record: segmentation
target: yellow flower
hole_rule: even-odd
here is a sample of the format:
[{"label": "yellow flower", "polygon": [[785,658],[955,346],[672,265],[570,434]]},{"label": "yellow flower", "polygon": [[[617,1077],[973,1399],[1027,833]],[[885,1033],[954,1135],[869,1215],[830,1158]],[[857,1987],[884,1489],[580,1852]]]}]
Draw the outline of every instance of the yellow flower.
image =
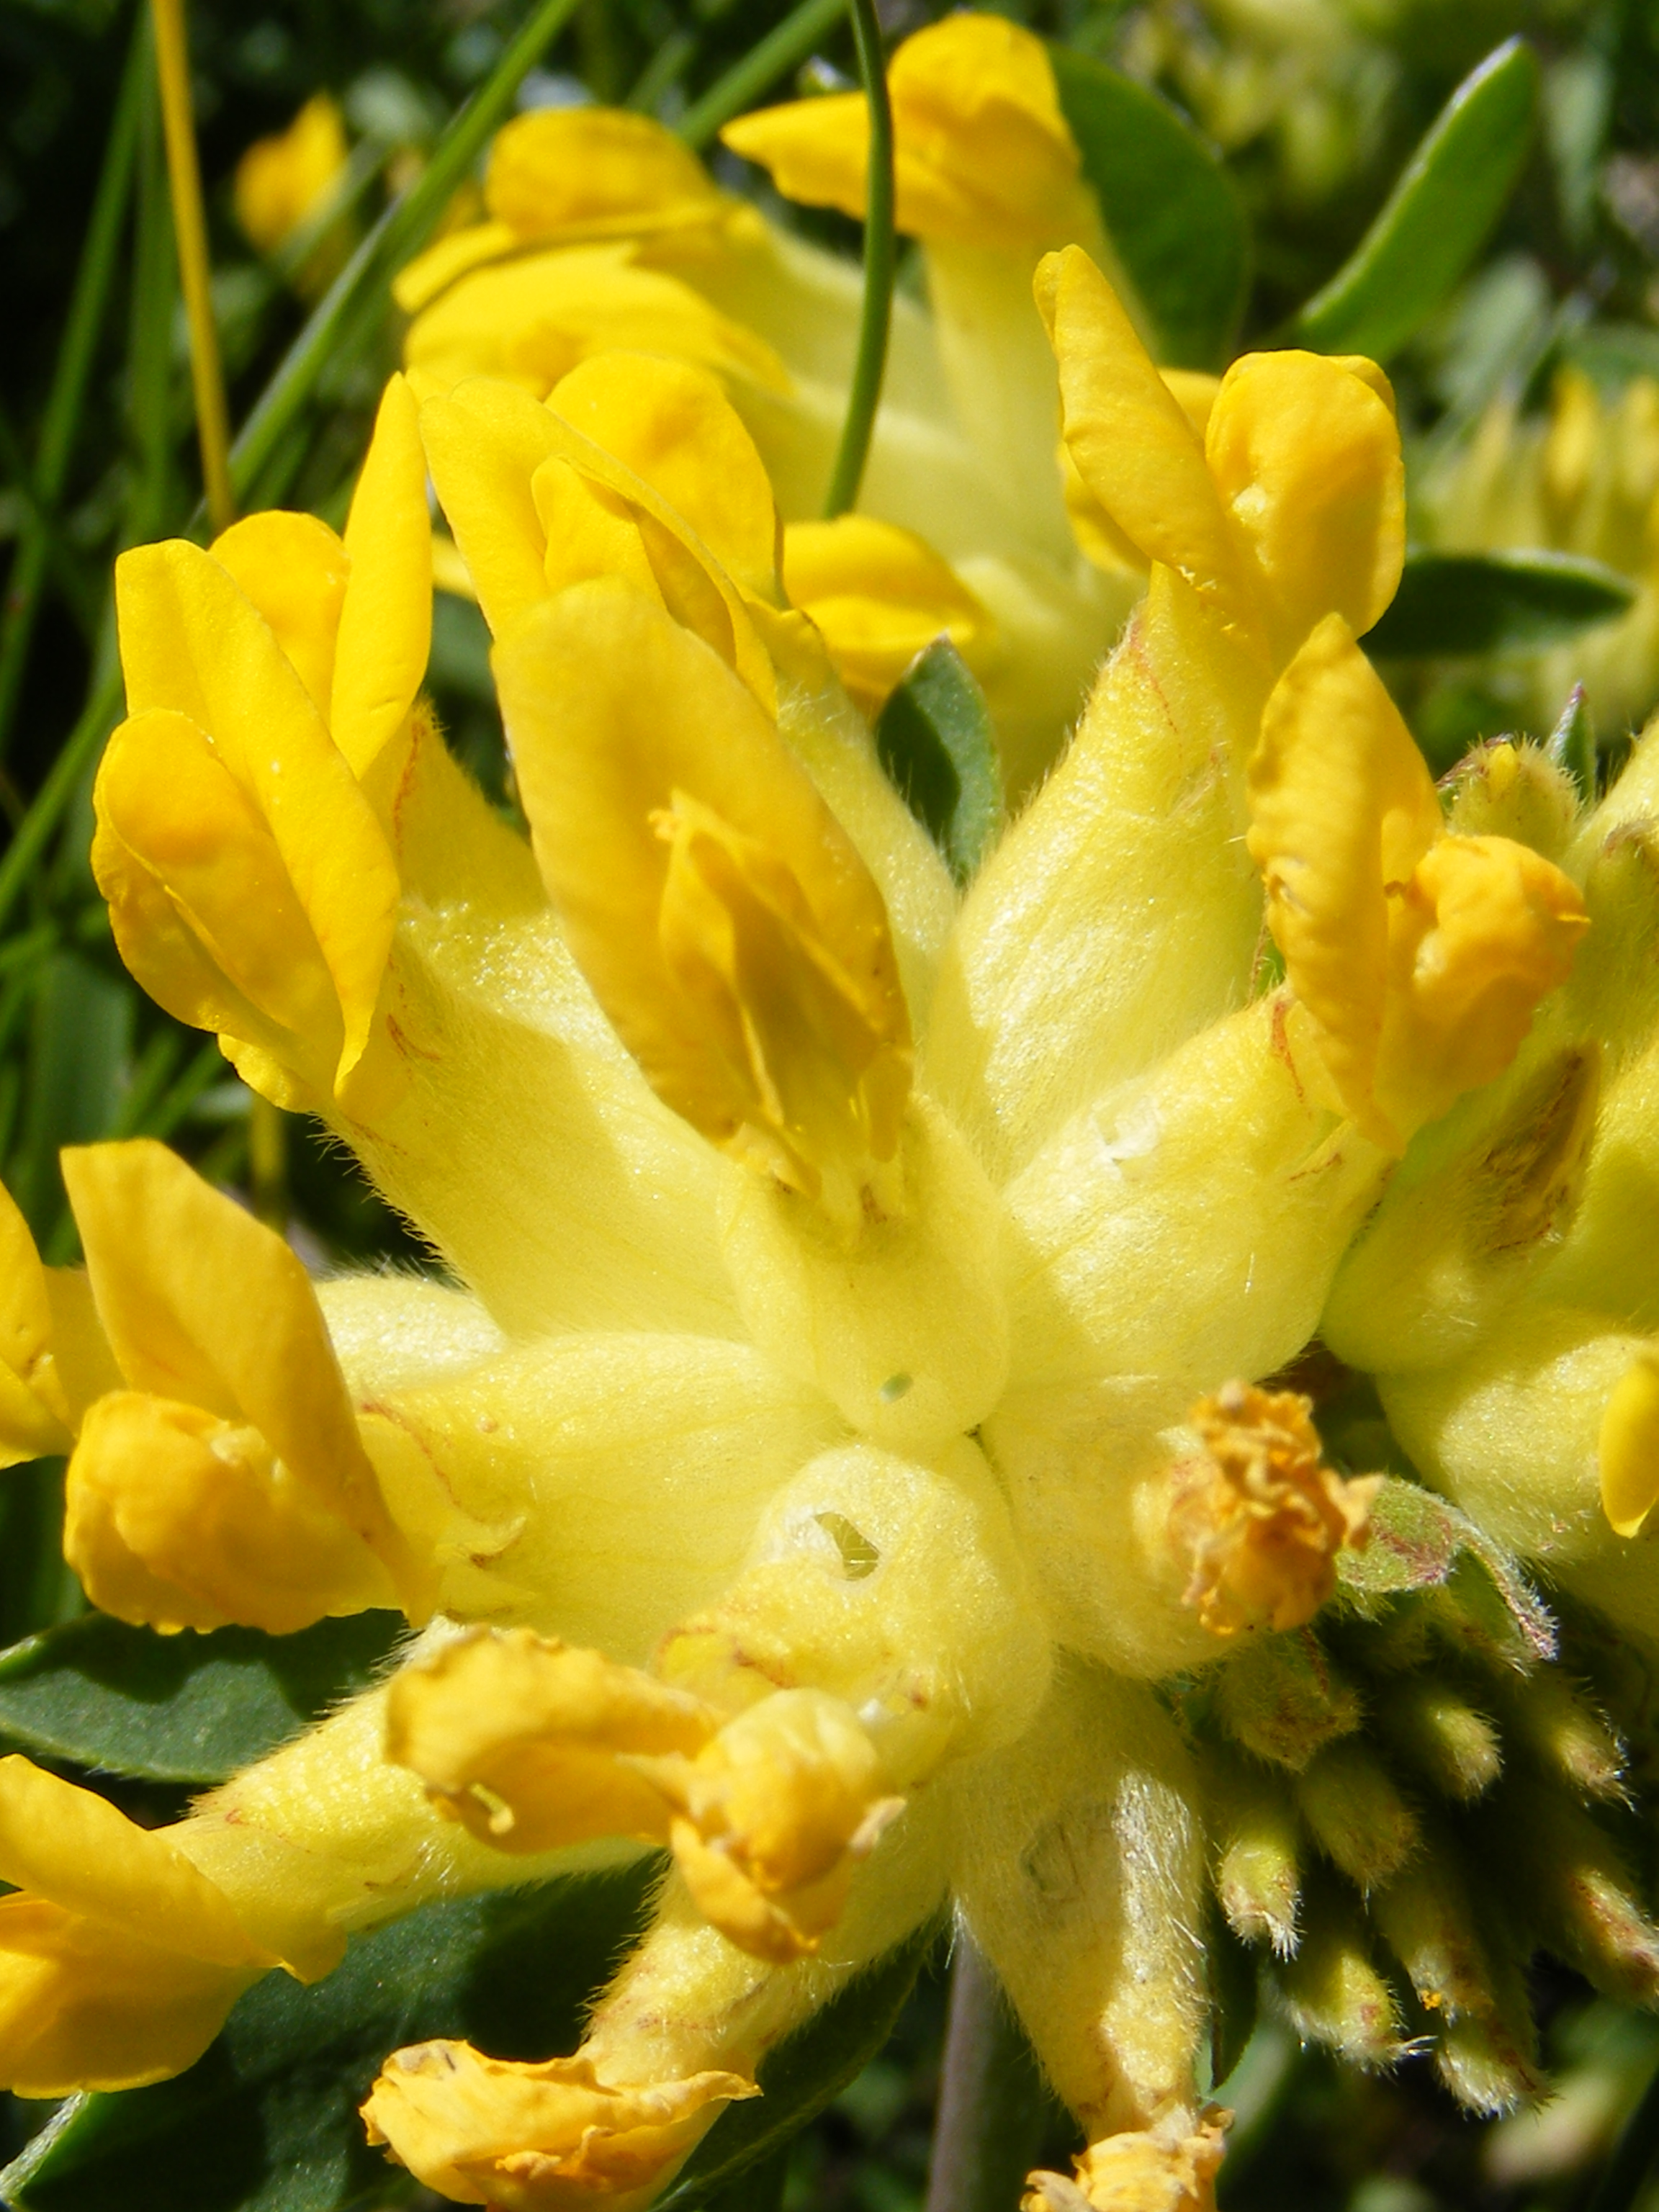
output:
[{"label": "yellow flower", "polygon": [[[301,107],[286,131],[257,141],[243,154],[234,173],[233,196],[237,222],[252,244],[264,256],[278,255],[292,239],[321,218],[343,184],[349,157],[343,118],[337,103],[325,93],[318,93]],[[343,259],[343,240],[319,240],[297,273],[298,288],[309,295],[321,291]]]},{"label": "yellow flower", "polygon": [[[943,631],[957,641],[985,688],[1016,795],[1046,769],[1142,581],[1115,550],[1097,563],[1079,558],[1054,458],[1054,371],[1030,297],[1030,270],[1046,246],[1103,239],[1040,41],[1000,18],[961,14],[906,42],[892,64],[901,182],[900,222],[926,243],[931,313],[896,297],[888,369],[857,517],[819,522],[843,417],[860,312],[857,270],[771,225],[751,206],[720,191],[677,140],[643,118],[600,110],[545,112],[516,120],[497,137],[486,186],[488,220],[434,246],[398,278],[398,301],[413,316],[404,356],[416,388],[430,395],[477,374],[510,378],[539,398],[593,353],[623,346],[685,361],[717,374],[760,450],[786,522],[785,575],[792,595],[817,622],[836,667],[860,704],[878,708],[917,650]],[[836,96],[746,118],[727,131],[731,143],[763,161],[783,144],[778,181],[790,195],[862,210],[861,100]],[[983,133],[993,126],[1001,153],[988,161]],[[963,242],[969,226],[997,245]]]},{"label": "yellow flower", "polygon": [[[1571,1551],[1508,1503],[1539,1431],[1486,1405],[1583,1291],[1533,1297],[1540,1269],[1607,1265],[1623,1155],[1591,1155],[1583,1066],[1622,1054],[1606,1099],[1641,1142],[1645,1048],[1618,989],[1652,894],[1632,854],[1659,759],[1650,743],[1589,823],[1560,815],[1547,763],[1483,763],[1442,831],[1350,641],[1386,605],[1402,557],[1400,456],[1385,381],[1370,364],[1276,355],[1237,363],[1196,431],[1097,270],[1073,251],[1041,273],[1079,483],[1150,571],[1147,592],[1060,763],[963,894],[879,772],[870,733],[779,585],[776,519],[763,463],[718,384],[684,362],[596,356],[547,396],[474,380],[422,410],[423,457],[486,615],[528,843],[489,816],[412,698],[428,589],[407,392],[390,395],[343,544],[263,517],[242,543],[307,548],[307,567],[163,548],[125,571],[121,635],[134,704],[100,781],[100,866],[131,964],[276,1094],[324,1113],[462,1285],[375,1278],[307,1289],[284,1253],[142,1147],[72,1159],[94,1299],[125,1387],[92,1404],[76,1456],[128,1418],[194,1455],[163,1495],[108,1453],[90,1488],[152,1583],[233,1617],[264,1618],[260,1579],[213,1568],[253,1538],[321,1610],[398,1595],[434,1620],[392,1676],[77,1888],[43,1945],[70,2018],[52,2086],[98,2078],[131,2011],[130,1900],[194,1868],[260,1956],[184,1931],[191,2038],[135,2039],[134,2079],[190,2057],[237,1985],[268,1958],[309,1972],[345,1935],[435,1895],[534,1879],[665,1843],[673,1863],[648,1933],[595,2008],[579,2051],[530,2063],[430,2041],[390,2055],[366,2110],[375,2141],[462,2203],[644,2205],[787,2033],[953,1896],[1090,2141],[1074,2180],[1035,2177],[1048,2212],[1208,2206],[1223,2123],[1204,2106],[1206,1821],[1225,1909],[1299,1956],[1293,2015],[1333,2042],[1382,2017],[1359,1903],[1445,2016],[1440,2063],[1472,2104],[1516,2094],[1508,1984],[1474,1965],[1450,1998],[1433,1978],[1468,1907],[1309,1623],[1337,1581],[1399,1565],[1401,1492],[1449,1547],[1420,1569],[1421,1603],[1346,1623],[1384,1680],[1435,1687],[1435,1623],[1463,1624],[1451,1555],[1470,1546],[1540,1638],[1503,1545],[1631,1612],[1639,1555],[1576,1504]],[[1322,1326],[1480,1526],[1404,1485],[1345,1480],[1282,1373]],[[1608,1846],[1564,1893],[1563,1925],[1600,1972],[1640,1918]],[[1570,1376],[1577,1417],[1646,1435],[1603,1329]],[[1304,1830],[1355,1884],[1351,1942],[1298,1890]],[[58,1345],[36,1297],[10,1371],[32,1393]],[[212,812],[184,773],[121,777],[148,745],[222,778]],[[23,2009],[0,2028],[4,2078],[39,2087]],[[18,1858],[19,1919],[57,1896],[52,1869]],[[1396,959],[1389,903],[1420,894],[1432,915]],[[1467,842],[1484,856],[1473,892],[1434,856]],[[1286,980],[1263,983],[1263,924],[1279,932]],[[4,1768],[0,1811],[27,1802],[33,1770]],[[1385,957],[1342,979],[1341,947],[1376,940]],[[1550,1820],[1595,1824],[1540,1784]],[[1444,1261],[1423,1272],[1425,1206]]]}]

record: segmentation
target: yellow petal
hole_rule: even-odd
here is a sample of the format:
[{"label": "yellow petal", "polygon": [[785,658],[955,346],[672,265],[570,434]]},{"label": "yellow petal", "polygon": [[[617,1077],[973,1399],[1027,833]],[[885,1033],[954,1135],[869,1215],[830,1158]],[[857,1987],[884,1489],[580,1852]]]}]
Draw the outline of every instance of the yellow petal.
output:
[{"label": "yellow petal", "polygon": [[9,1194],[0,1186],[0,1467],[64,1449],[69,1440],[64,1406],[52,1403],[52,1317],[45,1273],[27,1222]]},{"label": "yellow petal", "polygon": [[1369,629],[1395,596],[1405,554],[1405,490],[1398,430],[1385,381],[1371,364],[1343,362],[1293,350],[1244,356],[1228,371],[1208,419],[1204,450],[1217,489],[1251,564],[1274,662],[1282,666],[1324,616],[1339,612],[1357,635]]},{"label": "yellow petal", "polygon": [[437,492],[489,628],[500,638],[547,593],[545,536],[530,489],[538,468],[558,449],[558,430],[552,416],[525,391],[481,379],[449,397],[427,399],[419,415],[422,441]]},{"label": "yellow petal", "polygon": [[234,201],[238,223],[251,242],[263,253],[273,253],[335,188],[347,164],[348,155],[342,115],[334,100],[320,92],[303,106],[286,131],[257,141],[240,158],[234,179]]},{"label": "yellow petal", "polygon": [[706,222],[719,216],[727,204],[696,156],[672,131],[644,116],[601,106],[537,110],[507,123],[492,142],[484,187],[489,214],[525,239],[636,234],[660,226]]},{"label": "yellow petal", "polygon": [[685,2154],[714,2116],[709,2107],[760,2094],[753,2083],[731,2073],[708,2070],[679,2080],[612,2086],[582,2056],[526,2064],[488,2058],[466,2044],[445,2041],[418,2045],[392,2054],[362,2109],[371,2143],[388,2143],[393,2155],[429,2186],[463,2203],[488,2203],[507,2212],[532,2212],[600,2199],[623,2212],[644,2200]]},{"label": "yellow petal", "polygon": [[0,1759],[0,1879],[88,1919],[200,1961],[227,1966],[266,1966],[277,1962],[250,1939],[223,1893],[204,1875],[161,1833],[137,1826],[103,1798],[45,1771],[23,1757]]},{"label": "yellow petal", "polygon": [[359,780],[407,717],[425,674],[431,637],[432,560],[424,456],[418,432],[418,409],[405,379],[394,375],[386,385],[346,526],[343,545],[349,566],[340,612],[329,718],[333,739]]},{"label": "yellow petal", "polygon": [[811,1954],[841,1913],[855,1862],[866,1855],[902,1802],[886,1789],[876,1746],[849,1707],[817,1690],[781,1690],[729,1722],[695,1759],[672,1758],[641,1762],[679,1808],[669,1840],[698,1908],[738,1947],[779,1965]]},{"label": "yellow petal", "polygon": [[56,2098],[83,2090],[121,2090],[168,2078],[191,2067],[213,2041],[236,1998],[260,1969],[205,1964],[29,1895],[0,1899],[0,2080],[21,2097]]},{"label": "yellow petal", "polygon": [[1610,1395],[1601,1420],[1597,1446],[1601,1504],[1608,1522],[1620,1537],[1636,1536],[1659,1495],[1659,1359],[1650,1351],[1635,1358]]},{"label": "yellow petal", "polygon": [[210,1187],[161,1144],[141,1139],[65,1151],[62,1164],[102,1320],[125,1375],[133,1388],[188,1403],[234,1425],[256,1429],[294,1480],[378,1554],[401,1566],[403,1548],[381,1501],[309,1278],[286,1242]]},{"label": "yellow petal", "polygon": [[1397,1134],[1380,1118],[1373,1100],[1389,973],[1389,914],[1385,886],[1406,879],[1442,831],[1438,803],[1421,754],[1340,614],[1322,623],[1279,680],[1263,714],[1261,740],[1248,771],[1251,819],[1248,846],[1264,877],[1269,924],[1297,998],[1318,1026],[1323,1058],[1350,1112],[1378,1141],[1393,1144]]},{"label": "yellow petal", "polygon": [[246,517],[214,539],[210,556],[229,574],[269,625],[320,715],[328,714],[333,678],[337,635],[349,568],[345,549],[335,532],[313,515],[270,510]]},{"label": "yellow petal", "polygon": [[343,1024],[334,982],[269,825],[204,732],[182,714],[151,708],[123,723],[110,740],[94,793],[99,827],[94,849],[94,875],[109,906],[117,944],[128,967],[150,995],[179,1019],[271,1048],[327,1094],[343,1048]]},{"label": "yellow petal", "polygon": [[1212,2107],[1193,2130],[1192,2119],[1176,2114],[1152,2130],[1121,2131],[1092,2142],[1076,2160],[1076,2179],[1041,2171],[1030,2176],[1030,2191],[1022,2200],[1022,2212],[1214,2212],[1216,2179],[1224,2157],[1225,2131],[1232,2114]]},{"label": "yellow petal", "polygon": [[1406,1133],[1443,1113],[1464,1091],[1495,1079],[1510,1065],[1527,1034],[1540,1000],[1568,980],[1577,945],[1589,923],[1578,889],[1558,867],[1529,848],[1506,838],[1446,836],[1430,850],[1389,908],[1390,985],[1377,1078],[1377,1099],[1384,1112]]},{"label": "yellow petal", "polygon": [[564,916],[572,949],[618,1032],[659,1096],[710,1139],[811,1189],[824,1172],[858,1178],[860,1161],[891,1158],[909,1076],[909,1026],[881,898],[854,848],[752,698],[715,654],[635,592],[604,583],[574,586],[539,611],[496,652],[496,671],[520,783],[544,876]]},{"label": "yellow petal", "polygon": [[676,275],[640,266],[630,247],[620,245],[556,247],[464,272],[417,317],[405,340],[404,360],[412,379],[446,391],[473,374],[506,378],[541,398],[566,374],[594,354],[632,348],[690,362],[744,384],[785,393],[791,379],[773,347]]},{"label": "yellow petal", "polygon": [[838,676],[851,696],[869,714],[878,712],[915,657],[938,636],[948,636],[971,662],[990,644],[995,628],[988,612],[946,562],[915,533],[869,516],[848,514],[830,521],[803,521],[788,525],[784,534],[783,580],[788,596],[821,629]]},{"label": "yellow petal", "polygon": [[1252,597],[1200,441],[1188,414],[1152,362],[1115,291],[1085,252],[1074,246],[1045,258],[1036,274],[1035,292],[1059,363],[1064,436],[1084,484],[1105,514],[1146,560],[1159,560],[1177,572],[1230,621],[1247,626],[1255,619]]},{"label": "yellow petal", "polygon": [[[380,824],[274,635],[225,569],[198,548],[174,541],[129,552],[117,566],[117,605],[130,711],[172,708],[210,737],[219,757],[267,826],[332,981],[343,1024],[336,1086],[354,1073],[368,1048],[394,923],[399,884]],[[165,790],[152,795],[148,818],[165,823],[171,811]],[[244,921],[244,933],[258,935],[258,916]]]},{"label": "yellow petal", "polygon": [[116,1391],[99,1399],[86,1417],[66,1477],[64,1554],[95,1605],[118,1618],[167,1632],[240,1624],[283,1636],[325,1618],[397,1603],[395,1587],[373,1552],[337,1511],[282,1464],[257,1428],[145,1393]]},{"label": "yellow petal", "polygon": [[717,1722],[700,1700],[665,1686],[638,1670],[528,1632],[477,1630],[394,1678],[387,1704],[386,1757],[418,1772],[439,1809],[501,1850],[531,1853],[604,1836],[666,1838],[670,1808],[662,1790],[618,1754],[696,1753],[710,1739]]},{"label": "yellow petal", "polygon": [[[999,15],[961,12],[915,34],[899,48],[888,71],[894,119],[898,228],[925,240],[1015,248],[1060,243],[1082,228],[1079,153],[1061,112],[1050,64],[1040,39]],[[868,112],[860,94],[805,100],[739,118],[721,134],[733,150],[767,167],[786,198],[864,215],[868,153]]]},{"label": "yellow petal", "polygon": [[641,355],[617,354],[574,368],[549,396],[549,408],[642,480],[680,517],[745,592],[762,599],[778,599],[779,519],[769,479],[753,441],[716,380],[695,367]]}]

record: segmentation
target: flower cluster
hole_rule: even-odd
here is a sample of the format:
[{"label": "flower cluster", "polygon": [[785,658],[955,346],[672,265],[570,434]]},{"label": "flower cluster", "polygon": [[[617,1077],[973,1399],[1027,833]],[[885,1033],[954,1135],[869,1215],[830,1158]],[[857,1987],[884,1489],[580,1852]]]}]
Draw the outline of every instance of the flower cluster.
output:
[{"label": "flower cluster", "polygon": [[[312,1281],[281,1239],[149,1142],[66,1156],[85,1269],[44,1268],[11,1212],[0,1437],[12,1458],[69,1446],[67,1549],[94,1603],[164,1632],[400,1607],[416,1633],[392,1676],[153,1833],[21,1759],[1,1763],[0,2076],[28,2095],[150,2081],[191,2064],[256,1976],[326,1974],[351,1935],[428,1899],[665,1853],[654,1917],[570,2053],[524,2063],[447,2040],[390,2052],[364,2111],[371,2137],[442,2195],[501,2207],[647,2204],[784,2036],[953,1899],[1087,2136],[1074,2177],[1033,2177],[1048,2212],[1208,2205],[1225,2120],[1206,2106],[1207,1898],[1267,1950],[1301,2029],[1379,2063],[1407,2040],[1391,1958],[1459,2094],[1493,2107],[1533,2086],[1519,1960],[1544,1941],[1619,1987],[1659,1985],[1659,1942],[1599,1809],[1626,1790],[1621,1745],[1553,1662],[1559,1635],[1515,1564],[1549,1575],[1584,1663],[1620,1696],[1607,1624],[1659,1631],[1640,1534],[1659,1495],[1659,1377],[1650,1278],[1656,738],[1591,810],[1539,751],[1488,747],[1440,794],[1358,641],[1391,600],[1404,555],[1404,483],[1390,389],[1368,361],[1253,354],[1199,393],[1159,374],[1114,289],[1076,243],[1041,259],[1031,325],[1054,349],[1073,509],[1146,587],[1060,758],[963,891],[889,783],[825,626],[799,604],[764,451],[733,394],[739,343],[683,270],[807,284],[806,265],[684,167],[640,223],[634,126],[591,115],[574,173],[496,159],[489,230],[444,241],[453,290],[530,266],[550,198],[591,241],[552,240],[612,301],[673,276],[730,360],[584,339],[536,377],[414,374],[389,385],[343,535],[292,514],[125,555],[117,580],[129,710],[99,773],[94,866],[132,973],[278,1105],[318,1115],[428,1241],[444,1275]],[[452,759],[420,694],[432,611],[428,477],[485,620],[527,838],[493,811]],[[1085,220],[1030,77],[997,100],[963,76],[1036,179],[1034,227]],[[1539,1875],[1518,1906],[1470,1897],[1479,1823],[1519,1807]],[[752,121],[755,149],[846,167],[853,114]],[[951,206],[943,155],[913,219]]]}]

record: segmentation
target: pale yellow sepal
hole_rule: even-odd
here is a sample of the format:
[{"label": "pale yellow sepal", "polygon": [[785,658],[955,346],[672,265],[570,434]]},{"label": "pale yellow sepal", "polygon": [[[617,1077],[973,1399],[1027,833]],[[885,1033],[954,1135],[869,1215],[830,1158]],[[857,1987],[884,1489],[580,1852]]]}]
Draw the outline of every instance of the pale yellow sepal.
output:
[{"label": "pale yellow sepal", "polygon": [[348,153],[343,118],[337,104],[327,93],[319,93],[304,104],[286,130],[253,143],[240,158],[234,177],[233,197],[236,219],[245,235],[262,254],[272,254],[332,196],[347,167]]},{"label": "pale yellow sepal", "polygon": [[1608,1522],[1620,1537],[1637,1536],[1659,1495],[1659,1357],[1650,1352],[1638,1355],[1613,1389],[1601,1419],[1597,1445],[1601,1504]]},{"label": "pale yellow sepal", "polygon": [[1254,640],[1280,668],[1324,614],[1340,611],[1357,633],[1369,629],[1395,594],[1404,556],[1404,482],[1398,429],[1388,382],[1372,362],[1290,351],[1247,356],[1233,364],[1216,391],[1194,386],[1177,393],[1155,368],[1115,292],[1084,252],[1074,246],[1043,259],[1034,289],[1060,366],[1064,438],[1079,479],[1067,502],[1085,526],[1081,542],[1097,558],[1138,555],[1175,568],[1231,628]]},{"label": "pale yellow sepal", "polygon": [[100,1318],[129,1389],[101,1397],[86,1418],[68,1476],[64,1549],[96,1602],[121,1617],[166,1629],[217,1626],[233,1620],[286,1633],[326,1614],[386,1603],[398,1591],[416,1604],[419,1577],[381,1499],[308,1277],[286,1243],[203,1182],[161,1145],[138,1140],[65,1152],[63,1170],[82,1236]]},{"label": "pale yellow sepal", "polygon": [[387,1703],[386,1756],[420,1774],[434,1805],[478,1838],[507,1852],[529,1853],[613,1834],[665,1841],[670,1810],[660,1789],[624,1759],[624,1754],[696,1753],[708,1741],[719,1722],[702,1702],[601,1656],[523,1631],[474,1630],[393,1679]]},{"label": "pale yellow sepal", "polygon": [[206,2049],[242,1988],[279,1960],[251,1940],[225,1895],[162,1836],[137,1826],[101,1798],[14,1757],[0,1760],[0,1876],[21,1892],[0,1900],[0,2079],[21,2095],[57,2097],[80,2089],[130,2087],[181,2071]]},{"label": "pale yellow sepal", "polygon": [[[1055,244],[1091,227],[1096,219],[1079,179],[1080,158],[1061,111],[1051,66],[1040,39],[1000,16],[963,12],[918,33],[900,46],[888,70],[894,122],[897,228],[922,240],[1012,248]],[[812,99],[745,116],[726,126],[721,137],[736,152],[766,167],[786,198],[864,216],[868,156],[868,116],[862,94]]]},{"label": "pale yellow sepal", "polygon": [[910,1032],[883,901],[861,860],[754,699],[714,652],[634,588],[600,581],[571,588],[542,607],[497,648],[494,662],[521,793],[544,876],[564,919],[571,948],[612,1023],[659,1096],[713,1141],[855,1219],[874,1164],[892,1158],[910,1077]]},{"label": "pale yellow sepal", "polygon": [[1322,622],[1276,686],[1263,714],[1261,741],[1249,768],[1250,851],[1265,875],[1268,921],[1300,1006],[1314,1023],[1319,1051],[1348,1112],[1373,1140],[1398,1152],[1416,1127],[1443,1113],[1462,1091],[1492,1079],[1510,1063],[1544,994],[1565,981],[1588,921],[1577,888],[1548,860],[1506,838],[1445,836],[1432,782],[1410,734],[1340,613]]},{"label": "pale yellow sepal", "polygon": [[916,655],[939,636],[948,637],[972,665],[983,663],[996,635],[991,615],[948,563],[915,533],[872,517],[848,514],[830,521],[801,521],[788,525],[784,532],[783,583],[789,598],[820,629],[836,673],[851,696],[870,715],[878,713]]},{"label": "pale yellow sepal", "polygon": [[390,2056],[362,2110],[371,2143],[383,2143],[424,2183],[454,2201],[500,2207],[500,2212],[554,2212],[590,2203],[623,2212],[644,2203],[708,2125],[711,2106],[760,2094],[753,2082],[726,2071],[706,2071],[683,2079],[611,2085],[582,2055],[532,2064],[490,2059],[465,2043],[434,2042],[408,2048]]}]

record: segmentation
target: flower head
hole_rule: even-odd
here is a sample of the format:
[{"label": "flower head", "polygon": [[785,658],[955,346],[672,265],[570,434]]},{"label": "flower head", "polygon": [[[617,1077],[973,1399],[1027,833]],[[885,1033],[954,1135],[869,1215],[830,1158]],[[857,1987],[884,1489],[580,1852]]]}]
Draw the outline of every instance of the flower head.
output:
[{"label": "flower head", "polygon": [[[258,1577],[216,1567],[265,1542],[319,1612],[385,1597],[435,1619],[391,1679],[240,1777],[158,1839],[131,1887],[164,1889],[181,1852],[261,1951],[198,1954],[222,1978],[290,1961],[439,1891],[506,1885],[659,1845],[672,1867],[650,1928],[568,2056],[513,2063],[447,2041],[390,2054],[367,2111],[375,2139],[459,2202],[644,2204],[794,2026],[954,1897],[1089,2136],[1075,2179],[1034,2178],[1048,2212],[1208,2206],[1222,2123],[1204,2110],[1205,1893],[1281,1955],[1285,2006],[1304,2031],[1374,2059],[1405,2039],[1369,1945],[1383,1940],[1443,2024],[1439,2063],[1468,2102],[1498,2104],[1529,2079],[1516,1961],[1535,1932],[1607,1977],[1639,1975],[1650,1931],[1577,1768],[1505,1769],[1556,1869],[1547,1923],[1494,1937],[1468,1899],[1460,1821],[1495,1784],[1499,1725],[1447,1706],[1438,1655],[1452,1642],[1503,1680],[1507,1736],[1547,1736],[1556,1632],[1514,1565],[1532,1557],[1619,1617],[1639,1611],[1638,1562],[1599,1510],[1593,1438],[1607,1423],[1608,1498],[1622,1527],[1641,1510],[1651,1394],[1638,1299],[1621,1287],[1613,1126],[1640,1134],[1646,1035],[1609,997],[1649,878],[1631,866],[1658,757],[1646,746],[1595,817],[1551,815],[1547,769],[1481,767],[1445,819],[1352,642],[1388,603],[1404,541],[1399,453],[1387,386],[1371,365],[1285,354],[1237,363],[1195,429],[1097,269],[1073,249],[1039,273],[1079,485],[1149,572],[1146,596],[1060,764],[963,894],[891,787],[808,619],[784,601],[767,475],[723,387],[686,362],[596,355],[547,393],[476,379],[424,402],[393,386],[343,544],[307,530],[281,580],[240,544],[135,556],[122,616],[134,705],[100,780],[100,864],[126,957],[276,1097],[320,1112],[430,1241],[455,1281],[304,1283],[263,1235],[129,1147],[73,1164],[92,1302],[121,1387],[47,1403],[56,1322],[29,1275],[9,1372],[87,1453],[95,1568],[162,1620],[265,1617]],[[423,463],[484,611],[528,842],[489,814],[413,697],[428,577],[410,547]],[[1363,1367],[1431,1490],[1346,1468],[1344,1395]],[[53,1954],[85,2020],[85,2079],[129,1984],[78,1932]],[[106,1441],[129,1420],[167,1440],[167,1485],[141,1485]],[[226,1256],[246,1271],[270,1341],[212,1310]],[[1432,1814],[1395,1780],[1399,1742],[1442,1744]],[[19,1861],[25,1916],[57,1877]],[[151,748],[191,775],[123,777]],[[15,2027],[0,2057],[37,2081]]]}]

